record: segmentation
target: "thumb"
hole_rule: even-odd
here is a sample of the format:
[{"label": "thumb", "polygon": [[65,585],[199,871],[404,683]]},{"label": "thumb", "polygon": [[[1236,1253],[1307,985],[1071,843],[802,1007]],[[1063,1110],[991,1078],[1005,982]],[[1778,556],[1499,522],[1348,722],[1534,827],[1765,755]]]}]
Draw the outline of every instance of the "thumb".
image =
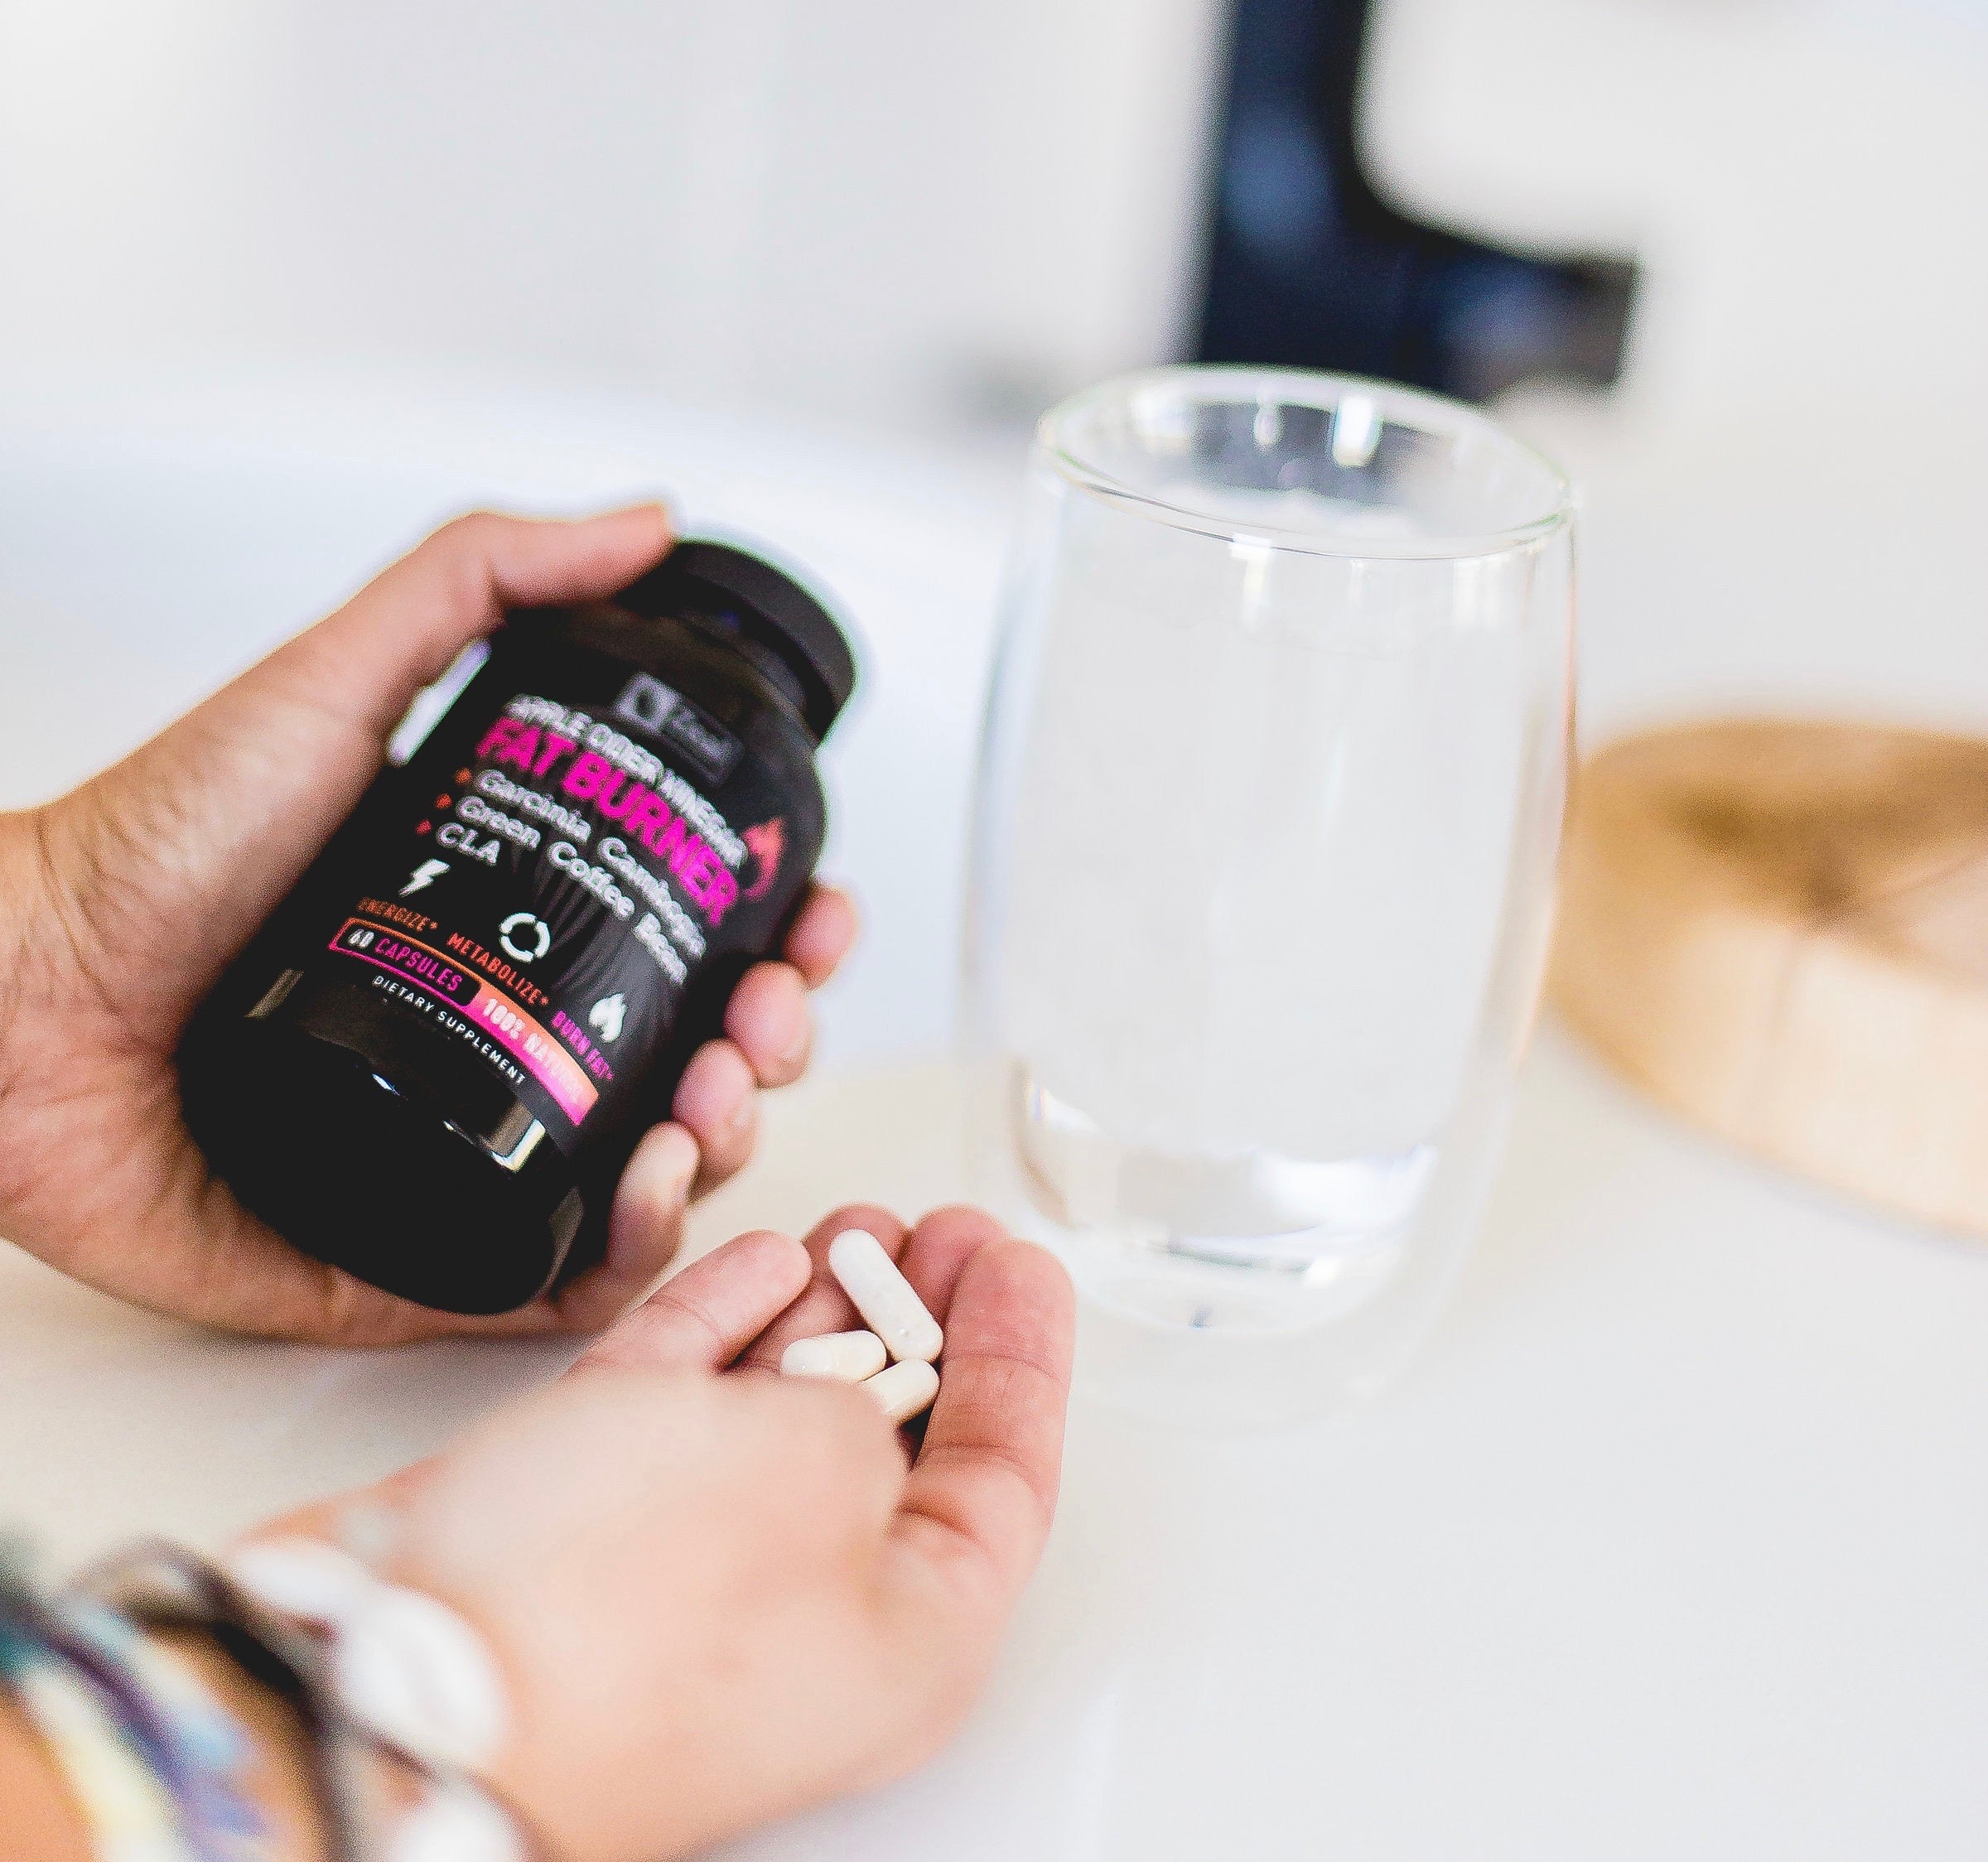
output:
[{"label": "thumb", "polygon": [[671,542],[668,516],[653,503],[580,520],[534,520],[481,512],[458,519],[437,531],[359,592],[344,607],[280,649],[210,702],[220,705],[238,692],[271,687],[339,715],[369,733],[376,754],[421,686],[439,676],[464,645],[490,631],[506,607],[611,595],[659,560]]},{"label": "thumb", "polygon": [[379,771],[387,737],[420,687],[439,675],[465,645],[490,631],[507,607],[608,595],[654,565],[671,541],[666,514],[652,504],[578,521],[538,521],[480,512],[439,529],[331,615],[287,644],[118,765],[49,811],[46,861],[74,933],[97,947],[148,959],[157,1003],[169,1015],[204,991],[301,875]]}]

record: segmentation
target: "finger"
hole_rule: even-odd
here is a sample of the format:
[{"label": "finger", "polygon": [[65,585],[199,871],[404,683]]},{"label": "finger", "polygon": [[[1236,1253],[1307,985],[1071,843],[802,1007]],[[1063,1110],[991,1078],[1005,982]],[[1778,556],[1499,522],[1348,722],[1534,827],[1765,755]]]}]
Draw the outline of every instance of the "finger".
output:
[{"label": "finger", "polygon": [[[299,1252],[247,1210],[226,1184],[215,1178],[181,1120],[177,1088],[146,1083],[141,1056],[128,1062],[132,1078],[104,1097],[98,1115],[80,1126],[69,1148],[77,1197],[43,1233],[31,1208],[14,1227],[12,1237],[65,1273],[135,1305],[207,1325],[255,1335],[350,1346],[383,1346],[456,1334],[519,1335],[548,1333],[571,1324],[554,1303],[542,1298],[516,1311],[486,1317],[459,1314],[419,1305]],[[143,1247],[133,1246],[133,1210],[142,1211]]]},{"label": "finger", "polygon": [[855,942],[859,928],[858,915],[852,898],[839,888],[818,885],[813,886],[785,938],[784,953],[811,989],[821,987],[837,969]]},{"label": "finger", "polygon": [[789,963],[764,962],[750,968],[738,983],[727,1006],[724,1030],[746,1061],[760,1088],[775,1088],[793,1083],[805,1069],[813,1040],[813,1020],[801,971]]},{"label": "finger", "polygon": [[904,1223],[889,1212],[876,1206],[856,1204],[840,1208],[811,1230],[804,1242],[813,1264],[813,1276],[807,1291],[780,1315],[746,1353],[746,1363],[776,1370],[785,1347],[796,1339],[855,1329],[864,1322],[827,1266],[828,1244],[847,1229],[861,1227],[874,1234],[894,1258],[901,1252],[907,1235]]},{"label": "finger", "polygon": [[659,561],[670,541],[668,516],[659,504],[648,504],[579,520],[538,520],[480,511],[443,526],[380,575],[340,610],[256,669],[276,680],[299,679],[314,699],[358,716],[384,741],[420,687],[437,677],[465,644],[490,631],[506,608],[607,596]]},{"label": "finger", "polygon": [[990,1242],[1005,1238],[1006,1232],[993,1218],[977,1209],[961,1206],[933,1212],[909,1232],[897,1218],[878,1207],[857,1205],[839,1210],[811,1231],[807,1244],[817,1266],[815,1279],[805,1299],[796,1303],[748,1355],[754,1363],[777,1368],[779,1354],[795,1339],[862,1325],[864,1321],[825,1265],[828,1244],[850,1228],[864,1228],[877,1236],[929,1310],[943,1324],[960,1275],[971,1255]]},{"label": "finger", "polygon": [[1052,1255],[1028,1243],[1001,1239],[977,1247],[960,1272],[950,1305],[941,1386],[892,1535],[908,1602],[919,1609],[941,1595],[952,1608],[966,1600],[1005,1609],[1033,1570],[1053,1514],[1059,1475],[1074,1335],[1074,1297],[1068,1275]]},{"label": "finger", "polygon": [[[209,1179],[184,1202],[156,1198],[150,1205],[118,1199],[118,1206],[157,1208],[142,1249],[130,1247],[128,1230],[114,1237],[93,1228],[79,1234],[74,1254],[48,1250],[51,1263],[132,1303],[213,1327],[260,1336],[355,1347],[389,1346],[463,1332],[527,1335],[555,1329],[557,1317],[546,1300],[493,1318],[466,1316],[418,1305],[302,1253],[248,1212],[224,1184]],[[205,1177],[205,1166],[188,1139],[178,1167],[186,1178]]]},{"label": "finger", "polygon": [[807,1288],[813,1265],[806,1248],[794,1239],[768,1230],[740,1236],[689,1265],[624,1316],[578,1360],[576,1370],[606,1367],[719,1370],[729,1364]]},{"label": "finger", "polygon": [[679,1082],[673,1102],[673,1117],[692,1134],[701,1154],[701,1168],[694,1189],[700,1194],[736,1174],[750,1157],[757,1128],[757,1083],[750,1064],[734,1042],[723,1039],[706,1043],[693,1056]]},{"label": "finger", "polygon": [[552,1297],[563,1327],[576,1332],[599,1331],[649,1293],[674,1257],[682,1241],[684,1217],[701,1159],[697,1145],[686,1128],[673,1122],[652,1127],[638,1143],[616,1187],[610,1215],[606,1257],[599,1266],[583,1274]]},{"label": "finger", "polygon": [[[421,685],[437,674],[463,644],[491,628],[505,604],[605,592],[650,566],[668,544],[667,519],[650,506],[583,522],[543,523],[480,514],[444,528],[331,616],[254,667],[118,765],[47,813],[52,866],[87,895],[71,913],[86,955],[149,977],[147,998],[166,1034],[289,890],[379,771],[385,737]],[[185,912],[198,916],[204,934],[191,943],[176,933]]]},{"label": "finger", "polygon": [[929,1310],[945,1326],[960,1277],[968,1261],[983,1247],[1008,1238],[1006,1228],[992,1216],[977,1208],[961,1205],[940,1208],[923,1217],[913,1226],[899,1258],[899,1266]]}]

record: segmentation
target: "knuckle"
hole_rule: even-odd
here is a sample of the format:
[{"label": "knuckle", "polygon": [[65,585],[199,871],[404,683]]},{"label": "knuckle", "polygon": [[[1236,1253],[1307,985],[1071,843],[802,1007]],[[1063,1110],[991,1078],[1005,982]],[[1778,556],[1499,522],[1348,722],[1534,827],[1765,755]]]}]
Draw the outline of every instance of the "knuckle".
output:
[{"label": "knuckle", "polygon": [[488,543],[513,521],[489,509],[478,509],[461,514],[444,523],[427,539],[429,545],[447,552],[471,551]]},{"label": "knuckle", "polygon": [[702,1090],[731,1094],[751,1085],[751,1067],[736,1041],[727,1037],[707,1041],[693,1058],[685,1078],[696,1073]]},{"label": "knuckle", "polygon": [[434,531],[417,548],[416,554],[433,557],[441,572],[456,587],[474,589],[488,564],[499,555],[509,534],[521,521],[488,509],[476,509],[453,518]]},{"label": "knuckle", "polygon": [[837,1234],[851,1228],[863,1228],[876,1234],[889,1247],[894,1237],[902,1233],[903,1225],[897,1216],[882,1205],[864,1203],[853,1203],[840,1206],[830,1213],[821,1225],[823,1233]]},{"label": "knuckle", "polygon": [[688,1121],[695,1120],[725,1088],[728,1068],[726,1056],[730,1043],[712,1040],[695,1050],[679,1081],[673,1102],[679,1117]]},{"label": "knuckle", "polygon": [[1008,1239],[1008,1231],[1003,1223],[987,1210],[971,1204],[958,1203],[942,1205],[922,1214],[916,1226],[922,1231],[939,1235],[948,1239],[970,1240],[981,1246]]}]

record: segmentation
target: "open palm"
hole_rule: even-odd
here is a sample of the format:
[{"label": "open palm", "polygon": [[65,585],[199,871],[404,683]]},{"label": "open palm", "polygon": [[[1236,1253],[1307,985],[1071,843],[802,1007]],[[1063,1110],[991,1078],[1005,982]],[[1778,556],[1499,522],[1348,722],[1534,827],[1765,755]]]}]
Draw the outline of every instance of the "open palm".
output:
[{"label": "open palm", "polygon": [[[358,1541],[388,1579],[441,1597],[483,1633],[509,1683],[514,1731],[490,1767],[490,1781],[554,1853],[573,1862],[632,1862],[692,1854],[772,1817],[902,1773],[934,1753],[957,1728],[988,1676],[1011,1609],[1036,1562],[1055,1507],[1073,1342],[1071,1285],[1055,1260],[970,1208],[937,1210],[909,1228],[885,1209],[857,1205],[828,1218],[802,1242],[765,1231],[741,1237],[696,1261],[606,1333],[565,1376],[498,1409],[455,1445],[371,1488],[326,1500],[263,1527],[258,1536]],[[825,1265],[829,1242],[852,1225],[875,1233],[946,1329],[942,1388],[909,1456],[867,1396],[845,1385],[770,1374],[794,1339],[861,1323]]]}]

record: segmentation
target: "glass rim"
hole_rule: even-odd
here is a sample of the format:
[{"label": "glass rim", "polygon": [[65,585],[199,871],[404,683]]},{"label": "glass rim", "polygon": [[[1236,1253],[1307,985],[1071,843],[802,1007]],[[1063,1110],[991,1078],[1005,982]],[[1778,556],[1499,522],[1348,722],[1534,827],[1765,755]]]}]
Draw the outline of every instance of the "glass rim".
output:
[{"label": "glass rim", "polygon": [[[1387,380],[1328,371],[1240,364],[1171,364],[1122,373],[1077,392],[1045,412],[1035,427],[1035,445],[1059,475],[1081,490],[1122,505],[1154,522],[1229,542],[1352,560],[1392,559],[1440,562],[1486,557],[1528,547],[1567,527],[1576,511],[1574,490],[1568,475],[1548,457],[1468,403]],[[1488,531],[1403,538],[1344,538],[1310,528],[1237,519],[1140,490],[1084,458],[1068,437],[1071,422],[1104,402],[1129,402],[1140,388],[1184,382],[1252,385],[1252,393],[1236,398],[1283,399],[1327,410],[1356,394],[1378,403],[1384,420],[1400,415],[1426,431],[1482,438],[1524,461],[1543,475],[1550,489],[1546,508],[1519,523]]]}]

